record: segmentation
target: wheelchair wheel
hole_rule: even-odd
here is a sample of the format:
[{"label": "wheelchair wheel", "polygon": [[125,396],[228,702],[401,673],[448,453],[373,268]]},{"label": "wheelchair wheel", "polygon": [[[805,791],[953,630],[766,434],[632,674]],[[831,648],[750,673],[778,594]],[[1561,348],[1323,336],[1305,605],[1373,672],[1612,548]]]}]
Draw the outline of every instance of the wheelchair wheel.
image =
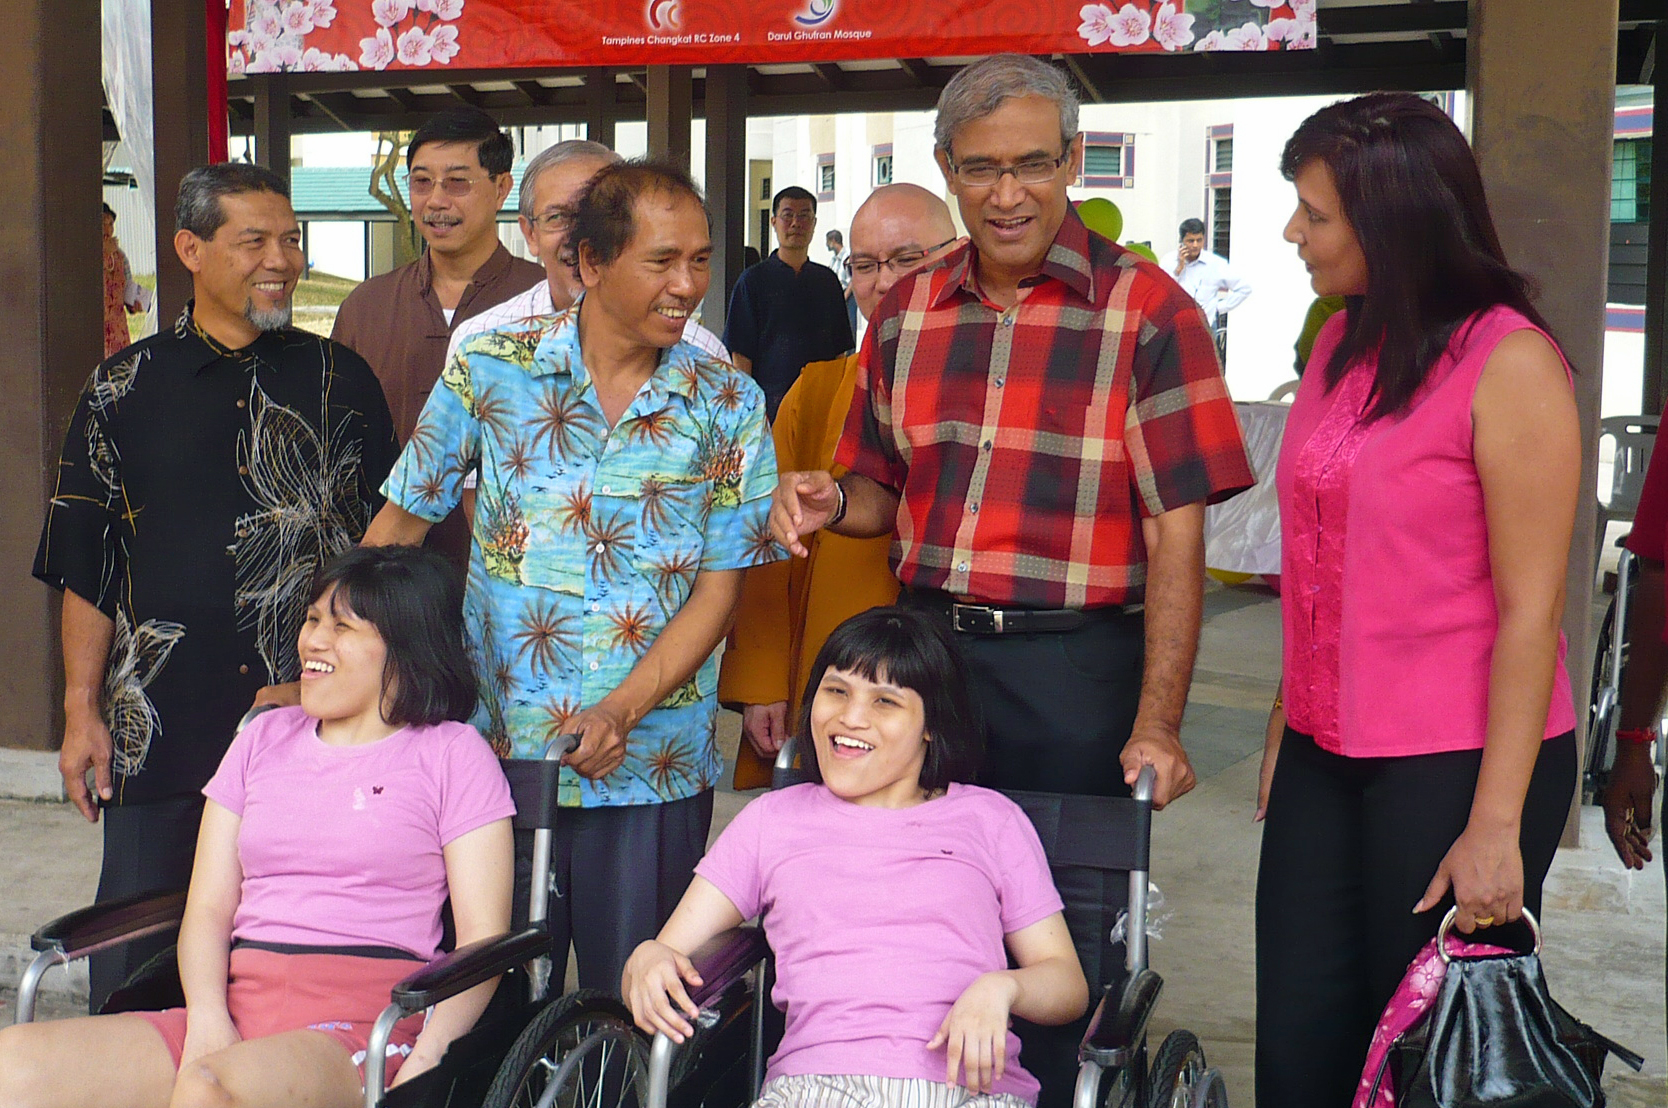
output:
[{"label": "wheelchair wheel", "polygon": [[1204,1083],[1207,1071],[1207,1062],[1201,1046],[1193,1032],[1177,1029],[1165,1038],[1154,1056],[1149,1085],[1149,1108],[1193,1108],[1195,1091]]},{"label": "wheelchair wheel", "polygon": [[625,1007],[604,993],[580,991],[551,1002],[529,1023],[503,1061],[482,1108],[614,1108],[645,1103],[647,1080],[646,1051]]},{"label": "wheelchair wheel", "polygon": [[1614,626],[1618,615],[1616,599],[1611,598],[1596,641],[1592,678],[1586,748],[1582,771],[1582,804],[1593,804],[1607,782],[1614,757],[1614,736],[1620,716],[1620,705],[1614,692],[1619,687],[1627,663],[1628,643],[1624,637],[1619,655],[1614,640]]},{"label": "wheelchair wheel", "polygon": [[1226,1082],[1219,1070],[1213,1067],[1206,1070],[1194,1092],[1190,1104],[1190,1108],[1229,1108]]}]

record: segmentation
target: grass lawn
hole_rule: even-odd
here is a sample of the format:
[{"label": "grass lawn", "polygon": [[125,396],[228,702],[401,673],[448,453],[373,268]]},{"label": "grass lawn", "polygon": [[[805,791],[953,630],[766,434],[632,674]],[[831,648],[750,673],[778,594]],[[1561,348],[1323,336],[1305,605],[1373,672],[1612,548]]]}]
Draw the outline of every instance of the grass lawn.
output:
[{"label": "grass lawn", "polygon": [[297,286],[293,301],[295,308],[338,308],[347,295],[358,285],[358,281],[333,275],[314,269]]}]

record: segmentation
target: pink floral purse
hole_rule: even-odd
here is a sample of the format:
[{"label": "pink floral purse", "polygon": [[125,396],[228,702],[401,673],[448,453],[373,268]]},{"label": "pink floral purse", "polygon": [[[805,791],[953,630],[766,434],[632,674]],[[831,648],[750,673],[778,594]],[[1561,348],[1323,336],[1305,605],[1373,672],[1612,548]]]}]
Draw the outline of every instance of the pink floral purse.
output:
[{"label": "pink floral purse", "polygon": [[[1393,1081],[1383,1080],[1391,1044],[1423,1016],[1437,996],[1446,973],[1447,963],[1438,951],[1438,939],[1432,939],[1415,956],[1397,990],[1385,1008],[1374,1034],[1352,1108],[1395,1108]],[[1485,944],[1476,944],[1467,949],[1474,954],[1496,954],[1509,952],[1507,948]]]},{"label": "pink floral purse", "polygon": [[1376,1028],[1353,1104],[1355,1108],[1398,1108],[1398,1095],[1410,1105],[1582,1105],[1596,1108],[1606,1102],[1598,1084],[1608,1053],[1637,1070],[1644,1060],[1569,1015],[1548,995],[1540,966],[1541,939],[1538,924],[1526,909],[1523,915],[1535,942],[1529,953],[1484,943],[1467,943],[1459,949],[1444,946],[1457,913],[1450,908],[1435,937],[1416,955]]}]

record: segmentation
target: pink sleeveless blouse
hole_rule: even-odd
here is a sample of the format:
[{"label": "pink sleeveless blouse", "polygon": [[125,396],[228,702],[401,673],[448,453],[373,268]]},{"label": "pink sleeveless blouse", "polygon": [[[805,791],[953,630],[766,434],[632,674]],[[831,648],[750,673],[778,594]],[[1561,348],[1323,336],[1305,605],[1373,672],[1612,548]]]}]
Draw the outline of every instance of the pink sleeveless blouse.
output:
[{"label": "pink sleeveless blouse", "polygon": [[[1490,665],[1497,626],[1482,491],[1473,456],[1472,400],[1486,360],[1507,333],[1535,326],[1517,310],[1498,305],[1463,323],[1408,410],[1368,424],[1362,418],[1374,372],[1371,363],[1358,363],[1328,392],[1323,368],[1343,336],[1344,312],[1329,321],[1320,334],[1288,418],[1276,475],[1282,522],[1283,695],[1288,723],[1327,751],[1353,757],[1402,756],[1481,748],[1485,743]],[[1544,736],[1562,735],[1576,724],[1562,634]]]}]

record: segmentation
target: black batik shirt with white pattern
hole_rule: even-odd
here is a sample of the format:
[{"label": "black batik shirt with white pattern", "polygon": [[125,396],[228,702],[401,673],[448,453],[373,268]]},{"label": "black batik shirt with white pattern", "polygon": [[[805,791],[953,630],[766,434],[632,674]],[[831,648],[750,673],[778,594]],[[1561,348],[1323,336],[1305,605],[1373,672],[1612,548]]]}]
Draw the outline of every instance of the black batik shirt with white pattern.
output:
[{"label": "black batik shirt with white pattern", "polygon": [[91,601],[115,622],[101,705],[114,742],[114,803],[144,803],[197,793],[213,773],[242,715],[261,686],[298,679],[297,638],[312,577],[320,564],[358,541],[383,500],[378,492],[398,449],[383,390],[366,362],[346,347],[294,328],[267,332],[241,350],[229,350],[195,326],[189,305],[173,327],[125,349],[99,366],[84,389],[69,426],[33,569],[34,577]]}]

